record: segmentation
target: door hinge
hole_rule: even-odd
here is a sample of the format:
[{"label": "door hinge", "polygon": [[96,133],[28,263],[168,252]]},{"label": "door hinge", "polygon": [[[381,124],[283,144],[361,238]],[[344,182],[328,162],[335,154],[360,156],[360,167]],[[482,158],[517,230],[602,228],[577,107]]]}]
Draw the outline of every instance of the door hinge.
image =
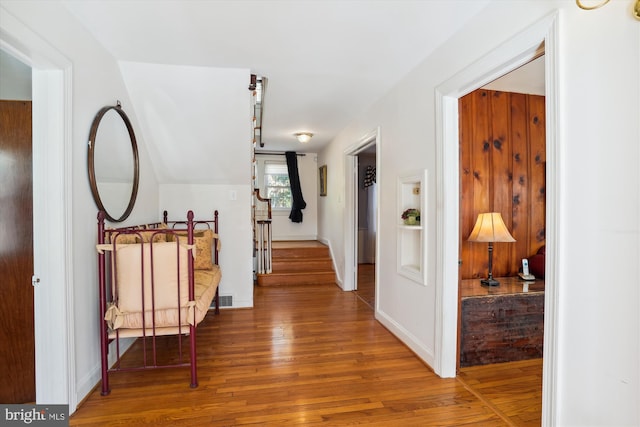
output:
[{"label": "door hinge", "polygon": [[33,275],[32,278],[32,286],[34,286],[35,287],[39,282],[40,284],[40,278],[35,275]]}]

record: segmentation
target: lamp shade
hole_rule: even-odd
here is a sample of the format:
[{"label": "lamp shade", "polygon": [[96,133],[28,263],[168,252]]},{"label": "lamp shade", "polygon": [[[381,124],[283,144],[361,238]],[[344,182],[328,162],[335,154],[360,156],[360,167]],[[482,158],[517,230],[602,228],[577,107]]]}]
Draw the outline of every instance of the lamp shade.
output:
[{"label": "lamp shade", "polygon": [[474,227],[468,239],[471,242],[514,242],[516,241],[509,232],[504,222],[500,213],[493,212],[491,213],[483,213],[479,214]]}]

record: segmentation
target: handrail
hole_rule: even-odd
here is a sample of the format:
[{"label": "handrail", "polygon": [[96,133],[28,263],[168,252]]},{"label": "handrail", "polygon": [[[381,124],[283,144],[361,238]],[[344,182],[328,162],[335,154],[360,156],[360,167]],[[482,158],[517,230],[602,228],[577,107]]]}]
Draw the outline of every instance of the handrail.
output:
[{"label": "handrail", "polygon": [[254,188],[254,192],[256,195],[257,200],[261,202],[266,202],[268,207],[268,212],[267,217],[270,221],[272,218],[271,198],[263,198],[260,194],[260,189],[258,188]]},{"label": "handrail", "polygon": [[272,232],[271,227],[272,217],[271,200],[268,198],[264,198],[260,195],[260,191],[258,188],[254,188],[256,200],[267,203],[267,219],[258,219],[255,214],[255,204],[254,207],[254,231],[255,247],[257,262],[257,274],[268,274],[272,272]]}]

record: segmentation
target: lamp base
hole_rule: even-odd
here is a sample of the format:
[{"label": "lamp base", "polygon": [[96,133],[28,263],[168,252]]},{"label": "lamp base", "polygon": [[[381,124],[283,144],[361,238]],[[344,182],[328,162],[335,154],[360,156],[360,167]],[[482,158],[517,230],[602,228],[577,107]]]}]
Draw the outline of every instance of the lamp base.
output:
[{"label": "lamp base", "polygon": [[489,279],[484,279],[480,280],[481,284],[481,285],[488,286],[498,286],[499,284],[500,283],[496,280],[492,278],[487,278]]}]

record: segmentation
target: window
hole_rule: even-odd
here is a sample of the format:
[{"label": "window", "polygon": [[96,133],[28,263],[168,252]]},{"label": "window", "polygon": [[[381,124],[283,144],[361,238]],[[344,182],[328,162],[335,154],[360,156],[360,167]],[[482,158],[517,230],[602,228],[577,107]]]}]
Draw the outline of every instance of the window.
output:
[{"label": "window", "polygon": [[290,209],[292,205],[292,197],[287,167],[286,163],[278,162],[265,162],[265,170],[264,181],[266,198],[270,198],[272,207],[274,209]]}]

